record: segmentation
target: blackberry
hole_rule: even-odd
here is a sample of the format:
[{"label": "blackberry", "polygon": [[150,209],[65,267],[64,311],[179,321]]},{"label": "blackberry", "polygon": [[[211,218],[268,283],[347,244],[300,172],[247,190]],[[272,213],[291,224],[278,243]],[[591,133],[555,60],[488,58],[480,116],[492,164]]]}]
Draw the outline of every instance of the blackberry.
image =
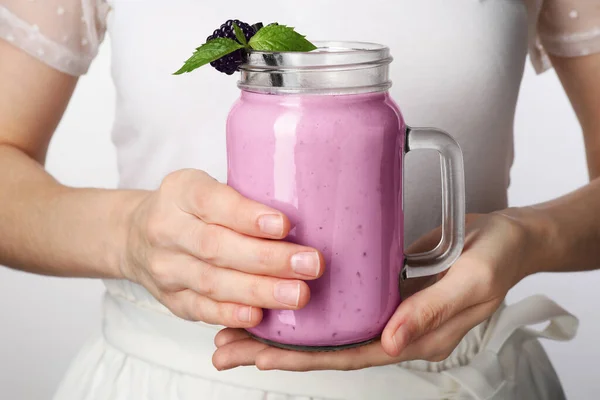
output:
[{"label": "blackberry", "polygon": [[[242,31],[247,41],[256,34],[257,30],[255,27],[235,19],[237,20],[228,20],[217,29],[207,39],[207,41],[217,38],[228,38],[237,41],[233,24],[235,23]],[[210,65],[219,71],[228,75],[231,75],[238,70],[240,65],[244,62],[244,49],[240,49],[210,63]]]}]

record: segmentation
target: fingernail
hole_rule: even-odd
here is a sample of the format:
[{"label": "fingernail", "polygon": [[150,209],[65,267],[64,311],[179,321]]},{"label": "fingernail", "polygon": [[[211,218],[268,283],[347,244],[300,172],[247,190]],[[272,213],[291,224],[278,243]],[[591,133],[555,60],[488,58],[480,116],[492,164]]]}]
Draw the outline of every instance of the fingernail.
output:
[{"label": "fingernail", "polygon": [[300,291],[300,283],[279,282],[275,285],[274,294],[275,299],[280,302],[289,306],[297,307],[299,303]]},{"label": "fingernail", "polygon": [[409,338],[408,336],[408,332],[407,328],[403,325],[401,325],[393,336],[393,341],[396,348],[397,353],[399,353],[405,348],[408,343]]},{"label": "fingernail", "polygon": [[239,307],[237,313],[237,317],[239,321],[244,322],[250,322],[251,320],[252,311],[252,307]]},{"label": "fingernail", "polygon": [[317,252],[302,252],[293,255],[291,259],[291,266],[294,272],[304,275],[312,277],[318,276],[320,269],[320,259]]},{"label": "fingernail", "polygon": [[258,222],[260,230],[264,233],[271,236],[280,237],[283,232],[283,219],[281,215],[273,214],[267,214],[259,217]]}]

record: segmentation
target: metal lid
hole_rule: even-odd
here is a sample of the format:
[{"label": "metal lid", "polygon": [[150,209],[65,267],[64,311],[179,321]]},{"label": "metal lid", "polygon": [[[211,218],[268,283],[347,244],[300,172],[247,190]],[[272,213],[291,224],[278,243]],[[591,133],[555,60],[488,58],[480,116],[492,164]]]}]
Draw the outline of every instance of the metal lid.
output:
[{"label": "metal lid", "polygon": [[315,42],[317,49],[310,52],[282,52],[278,53],[255,51],[249,52],[246,62],[240,67],[241,78],[237,85],[243,90],[255,92],[278,94],[295,93],[338,94],[368,93],[388,90],[391,85],[389,78],[389,64],[393,61],[388,47],[373,43],[349,42]]}]

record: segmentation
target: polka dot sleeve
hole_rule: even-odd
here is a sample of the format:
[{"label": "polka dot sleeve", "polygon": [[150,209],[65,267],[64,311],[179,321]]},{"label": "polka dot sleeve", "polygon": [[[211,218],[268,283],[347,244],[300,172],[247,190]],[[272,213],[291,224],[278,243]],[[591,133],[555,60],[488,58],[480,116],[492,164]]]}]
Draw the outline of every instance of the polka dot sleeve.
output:
[{"label": "polka dot sleeve", "polygon": [[529,51],[534,68],[540,73],[552,67],[547,54],[565,57],[578,57],[600,52],[600,0],[526,0],[530,19],[530,38]]},{"label": "polka dot sleeve", "polygon": [[109,6],[102,0],[0,0],[0,38],[14,45],[50,66],[65,73],[76,76],[85,74],[97,52],[105,32],[105,21]]}]

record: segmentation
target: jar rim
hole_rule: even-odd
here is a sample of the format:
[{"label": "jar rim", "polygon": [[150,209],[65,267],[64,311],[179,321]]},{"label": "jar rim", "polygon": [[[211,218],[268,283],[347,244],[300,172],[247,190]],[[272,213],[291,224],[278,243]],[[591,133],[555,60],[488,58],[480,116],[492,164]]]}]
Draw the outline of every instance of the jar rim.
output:
[{"label": "jar rim", "polygon": [[241,76],[237,86],[243,90],[276,94],[297,93],[343,94],[348,93],[362,93],[387,90],[391,85],[389,78],[389,65],[393,60],[388,47],[378,43],[343,41],[315,41],[317,49],[310,52],[280,52],[248,51],[245,62],[240,66]]},{"label": "jar rim", "polygon": [[263,69],[292,69],[331,68],[348,67],[373,63],[388,63],[392,61],[389,48],[385,45],[368,42],[324,41],[315,41],[314,43],[317,49],[310,52],[281,52],[249,51],[245,62],[239,68],[243,71],[251,71]]}]

